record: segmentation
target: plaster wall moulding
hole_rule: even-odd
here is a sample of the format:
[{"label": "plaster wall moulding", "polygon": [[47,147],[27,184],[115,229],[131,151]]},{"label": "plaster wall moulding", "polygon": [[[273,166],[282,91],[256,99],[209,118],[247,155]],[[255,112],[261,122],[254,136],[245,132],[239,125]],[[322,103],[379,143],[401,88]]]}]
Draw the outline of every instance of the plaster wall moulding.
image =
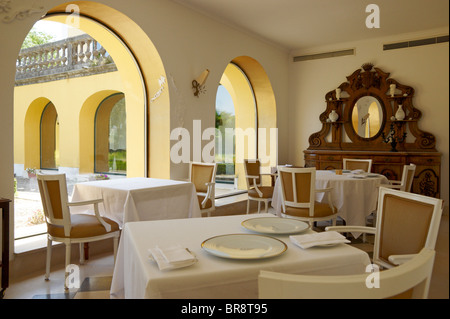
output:
[{"label": "plaster wall moulding", "polygon": [[35,13],[43,13],[44,9],[44,6],[33,3],[31,6],[27,7],[14,8],[11,0],[0,0],[0,13],[1,17],[0,20],[4,23],[9,23],[15,20],[15,19],[19,20],[23,20],[25,18],[30,16]]}]

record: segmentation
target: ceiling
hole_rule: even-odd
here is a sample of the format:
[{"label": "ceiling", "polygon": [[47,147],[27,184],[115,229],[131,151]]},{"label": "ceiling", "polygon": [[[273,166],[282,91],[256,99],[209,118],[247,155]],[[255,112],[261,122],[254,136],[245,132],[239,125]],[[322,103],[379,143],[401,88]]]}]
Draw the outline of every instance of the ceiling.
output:
[{"label": "ceiling", "polygon": [[[294,50],[320,46],[324,45],[406,33],[415,32],[449,26],[449,0],[443,0],[173,0],[176,2],[199,12],[221,22],[237,28],[288,50]],[[375,4],[379,7],[380,17],[380,28],[366,28],[366,19],[373,11],[365,12],[368,4]]]}]

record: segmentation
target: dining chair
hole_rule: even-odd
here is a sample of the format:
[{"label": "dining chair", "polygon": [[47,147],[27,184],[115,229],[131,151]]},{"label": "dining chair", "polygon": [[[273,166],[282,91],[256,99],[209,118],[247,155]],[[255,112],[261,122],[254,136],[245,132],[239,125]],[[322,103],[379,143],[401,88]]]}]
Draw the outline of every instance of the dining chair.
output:
[{"label": "dining chair", "polygon": [[211,215],[211,213],[215,211],[215,180],[217,165],[216,163],[210,163],[190,162],[190,181],[194,184],[195,190],[196,188],[197,197],[202,215],[206,213],[209,218]]},{"label": "dining chair", "polygon": [[[429,290],[435,256],[435,250],[424,248],[409,261],[395,268],[379,271],[375,268],[374,272],[362,274],[348,275],[304,275],[290,274],[261,270],[258,279],[258,291],[260,299],[427,299]],[[366,271],[373,270],[370,265]]]},{"label": "dining chair", "polygon": [[404,165],[402,175],[402,177],[400,181],[393,180],[389,180],[389,184],[387,185],[383,185],[383,187],[392,188],[397,189],[403,191],[410,192],[414,178],[414,174],[416,169],[416,165],[414,164],[410,164],[408,165]]},{"label": "dining chair", "polygon": [[250,208],[250,200],[258,201],[258,214],[260,211],[260,206],[261,202],[265,202],[265,214],[268,210],[268,204],[272,199],[274,188],[273,186],[262,186],[262,175],[274,175],[272,174],[261,174],[261,165],[260,160],[256,159],[244,159],[244,165],[248,192],[247,207],[247,214],[249,214]]},{"label": "dining chair", "polygon": [[371,171],[372,163],[372,159],[353,159],[343,158],[343,169],[350,170],[362,169],[366,172],[370,173]]},{"label": "dining chair", "polygon": [[434,250],[436,243],[443,207],[443,200],[435,198],[388,188],[380,187],[379,191],[376,226],[375,227],[363,226],[330,226],[325,228],[326,231],[351,232],[358,232],[374,235],[374,241],[373,262],[385,268],[392,268],[404,262],[425,248]]},{"label": "dining chair", "polygon": [[[317,221],[332,220],[332,225],[336,225],[337,213],[337,209],[332,205],[331,192],[332,188],[318,189],[315,188],[316,168],[291,168],[283,166],[278,166],[282,195],[282,213],[288,216],[292,216],[298,219],[306,221],[312,226]],[[321,203],[316,201],[316,193],[323,192],[327,195],[327,203]]]},{"label": "dining chair", "polygon": [[[45,280],[49,280],[52,248],[52,241],[61,242],[65,244],[65,278],[67,279],[68,273],[68,267],[71,262],[71,244],[76,243],[80,243],[80,264],[84,263],[83,243],[113,238],[114,254],[114,261],[116,257],[120,231],[119,226],[115,221],[99,215],[98,204],[104,201],[99,199],[75,202],[69,202],[68,198],[66,178],[65,174],[37,174],[37,179],[44,212],[47,226],[47,247],[46,270]],[[70,214],[70,207],[84,205],[93,205],[95,215],[85,214]],[[65,280],[64,287],[68,289],[67,280]]]},{"label": "dining chair", "polygon": [[[416,165],[414,164],[410,164],[408,165],[404,165],[402,175],[402,177],[400,181],[394,180],[388,180],[389,184],[383,184],[382,187],[397,189],[403,191],[410,192],[414,178],[415,168],[416,170]],[[376,221],[376,210],[372,213],[373,217],[373,221]],[[365,233],[364,235],[364,243],[366,238]]]}]

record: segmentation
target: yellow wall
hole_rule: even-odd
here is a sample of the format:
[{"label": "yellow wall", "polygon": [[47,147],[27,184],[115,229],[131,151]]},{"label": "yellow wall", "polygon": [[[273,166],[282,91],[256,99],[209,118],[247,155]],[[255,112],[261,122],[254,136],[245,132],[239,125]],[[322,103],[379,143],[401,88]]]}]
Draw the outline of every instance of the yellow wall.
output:
[{"label": "yellow wall", "polygon": [[[40,162],[40,133],[40,120],[44,107],[51,101],[56,109],[60,126],[59,135],[60,166],[64,167],[77,168],[81,167],[81,172],[92,173],[94,168],[81,160],[80,153],[91,154],[93,163],[93,150],[94,132],[93,127],[80,127],[80,120],[83,124],[83,115],[87,113],[81,110],[91,101],[93,113],[89,114],[93,122],[95,111],[102,99],[94,100],[92,96],[103,95],[103,98],[111,94],[124,91],[121,78],[118,72],[112,72],[96,75],[16,87],[14,91],[14,160],[16,164],[24,164],[24,168],[40,168]],[[136,135],[141,134],[141,132],[131,130],[129,139]]]}]

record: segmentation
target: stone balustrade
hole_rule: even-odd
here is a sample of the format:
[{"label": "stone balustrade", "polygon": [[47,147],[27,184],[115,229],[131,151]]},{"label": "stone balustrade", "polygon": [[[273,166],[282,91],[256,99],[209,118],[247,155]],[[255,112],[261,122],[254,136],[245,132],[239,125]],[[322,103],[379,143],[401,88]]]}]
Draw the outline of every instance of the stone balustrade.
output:
[{"label": "stone balustrade", "polygon": [[112,58],[102,46],[94,39],[87,34],[82,35],[21,50],[17,59],[16,66],[16,85],[24,85],[42,82],[52,81],[72,77],[85,76],[100,73],[118,71]]}]

